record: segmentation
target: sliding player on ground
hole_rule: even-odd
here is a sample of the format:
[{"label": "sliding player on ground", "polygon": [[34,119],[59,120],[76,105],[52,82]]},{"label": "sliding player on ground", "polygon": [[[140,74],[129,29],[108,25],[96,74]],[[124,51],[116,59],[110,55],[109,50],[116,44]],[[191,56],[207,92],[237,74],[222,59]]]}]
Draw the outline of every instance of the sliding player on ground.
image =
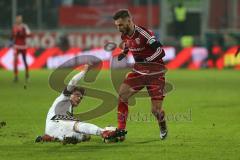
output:
[{"label": "sliding player on ground", "polygon": [[70,81],[65,89],[60,96],[56,98],[48,112],[46,121],[45,136],[37,136],[36,142],[47,141],[56,141],[54,140],[62,141],[65,143],[75,143],[89,140],[90,135],[95,135],[103,137],[105,139],[116,138],[117,134],[115,130],[106,130],[97,126],[93,124],[82,122],[78,119],[73,116],[73,109],[78,106],[81,101],[83,97],[85,92],[84,88],[77,86],[77,84],[82,77],[84,77],[85,73],[89,70],[89,65],[85,65],[83,70],[74,76]]}]

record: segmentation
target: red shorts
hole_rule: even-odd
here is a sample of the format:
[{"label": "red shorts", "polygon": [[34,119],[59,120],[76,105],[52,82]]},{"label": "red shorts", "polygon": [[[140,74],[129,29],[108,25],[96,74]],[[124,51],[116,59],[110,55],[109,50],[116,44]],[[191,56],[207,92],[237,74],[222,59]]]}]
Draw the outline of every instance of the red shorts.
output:
[{"label": "red shorts", "polygon": [[18,54],[16,55],[20,54],[24,54],[25,56],[26,52],[26,49],[15,49],[15,54]]},{"label": "red shorts", "polygon": [[137,91],[139,91],[145,87],[146,86],[148,93],[152,100],[163,100],[165,96],[164,95],[165,80],[164,73],[162,73],[151,75],[143,75],[139,73],[135,72],[130,72],[127,76],[124,81],[125,84],[127,84],[133,89]]}]

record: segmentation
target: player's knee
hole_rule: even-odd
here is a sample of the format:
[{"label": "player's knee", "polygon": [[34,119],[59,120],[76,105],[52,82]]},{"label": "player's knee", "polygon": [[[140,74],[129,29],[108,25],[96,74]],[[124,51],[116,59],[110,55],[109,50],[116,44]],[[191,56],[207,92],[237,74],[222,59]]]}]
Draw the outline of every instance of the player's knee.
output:
[{"label": "player's knee", "polygon": [[123,102],[127,102],[128,100],[128,96],[125,94],[119,94],[119,100]]},{"label": "player's knee", "polygon": [[129,96],[128,98],[129,93],[125,91],[125,92],[122,90],[120,90],[119,93],[119,99],[124,102],[128,101],[128,100]]},{"label": "player's knee", "polygon": [[161,120],[163,120],[165,116],[165,114],[164,110],[160,109],[160,110],[157,108],[152,108],[152,114],[156,117]]},{"label": "player's knee", "polygon": [[152,109],[151,110],[152,114],[154,114],[154,115],[158,113],[163,111],[162,108],[162,106],[158,104],[154,104],[156,105],[152,105]]},{"label": "player's knee", "polygon": [[80,131],[79,130],[78,126],[78,122],[76,122],[73,127],[73,130],[76,132]]},{"label": "player's knee", "polygon": [[119,99],[124,102],[128,102],[128,100],[131,96],[133,93],[131,91],[127,92],[119,93]]},{"label": "player's knee", "polygon": [[152,107],[151,111],[154,116],[157,112],[157,109],[154,107]]},{"label": "player's knee", "polygon": [[120,100],[124,101],[122,102],[127,102],[128,100],[131,96],[132,95],[135,93],[135,90],[131,88],[127,85],[122,85],[120,88],[119,92],[119,96]]}]

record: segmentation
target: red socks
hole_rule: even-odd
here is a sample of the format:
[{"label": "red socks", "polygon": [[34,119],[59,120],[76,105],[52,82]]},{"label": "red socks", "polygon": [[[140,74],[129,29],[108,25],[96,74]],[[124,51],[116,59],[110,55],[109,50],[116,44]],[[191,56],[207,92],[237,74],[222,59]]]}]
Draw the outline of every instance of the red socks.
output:
[{"label": "red socks", "polygon": [[126,127],[126,123],[128,116],[128,102],[123,102],[120,100],[119,99],[118,110],[118,128],[121,129],[125,129]]},{"label": "red socks", "polygon": [[161,110],[160,112],[155,115],[159,123],[160,123],[165,120],[165,114],[164,110]]},{"label": "red socks", "polygon": [[155,113],[155,116],[158,122],[160,130],[161,129],[166,129],[166,127],[165,114],[164,110],[159,111],[161,112]]},{"label": "red socks", "polygon": [[17,66],[18,64],[18,60],[13,62],[14,64],[14,76],[17,77],[18,75],[18,70]]}]

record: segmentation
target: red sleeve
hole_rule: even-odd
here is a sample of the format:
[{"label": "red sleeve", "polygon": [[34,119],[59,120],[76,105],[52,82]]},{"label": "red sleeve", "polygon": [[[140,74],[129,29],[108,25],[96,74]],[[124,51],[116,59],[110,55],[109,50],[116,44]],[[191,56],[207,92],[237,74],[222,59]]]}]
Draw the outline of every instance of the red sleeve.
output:
[{"label": "red sleeve", "polygon": [[154,33],[150,30],[148,30],[143,27],[136,26],[137,31],[138,31],[141,36],[142,40],[143,38],[147,45],[148,43],[149,45],[149,41],[151,41],[153,39],[155,39]]}]

